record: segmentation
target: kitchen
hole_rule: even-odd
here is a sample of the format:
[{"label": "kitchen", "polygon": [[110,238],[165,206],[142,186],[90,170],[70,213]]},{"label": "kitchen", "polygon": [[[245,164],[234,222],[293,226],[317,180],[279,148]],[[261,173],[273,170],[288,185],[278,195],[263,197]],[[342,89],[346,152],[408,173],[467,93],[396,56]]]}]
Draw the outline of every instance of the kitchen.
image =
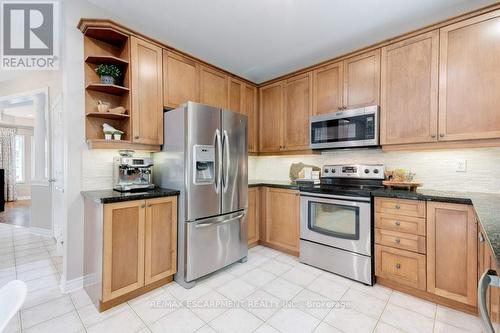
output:
[{"label": "kitchen", "polygon": [[[81,114],[74,124],[85,138],[77,174],[80,181],[72,214],[80,213],[82,223],[69,224],[63,289],[71,294],[73,319],[64,319],[87,331],[185,331],[452,332],[495,332],[500,320],[497,268],[499,255],[498,240],[499,173],[496,167],[500,154],[500,123],[496,112],[500,42],[500,5],[483,3],[434,20],[339,52],[323,59],[254,80],[204,61],[204,54],[184,52],[137,24],[102,14],[87,16],[76,10],[68,20],[81,60],[72,62],[71,70],[82,82],[68,90],[81,98]],[[22,331],[36,328],[54,331],[67,313],[52,313],[36,323],[23,326]],[[116,82],[103,82],[104,64],[116,66],[121,71]],[[51,312],[49,302],[37,305],[41,312]]]}]

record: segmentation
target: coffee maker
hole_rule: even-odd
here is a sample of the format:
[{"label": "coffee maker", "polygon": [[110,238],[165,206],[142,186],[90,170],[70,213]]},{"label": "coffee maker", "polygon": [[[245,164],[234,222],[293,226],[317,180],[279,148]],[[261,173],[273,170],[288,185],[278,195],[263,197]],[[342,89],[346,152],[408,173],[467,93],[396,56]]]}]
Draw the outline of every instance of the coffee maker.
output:
[{"label": "coffee maker", "polygon": [[120,151],[120,156],[114,157],[114,171],[113,186],[114,190],[122,192],[146,190],[152,189],[156,186],[152,182],[153,159],[149,157],[133,157],[133,151]]}]

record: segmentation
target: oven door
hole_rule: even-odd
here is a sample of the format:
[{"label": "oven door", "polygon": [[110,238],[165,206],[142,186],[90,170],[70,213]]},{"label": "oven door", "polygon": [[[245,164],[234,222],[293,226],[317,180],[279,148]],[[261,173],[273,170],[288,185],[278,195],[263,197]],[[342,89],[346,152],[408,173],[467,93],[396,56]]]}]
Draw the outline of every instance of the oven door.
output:
[{"label": "oven door", "polygon": [[333,196],[317,196],[313,194],[305,193],[301,193],[300,206],[300,238],[306,240],[353,252],[364,255],[371,256],[371,206],[370,199],[366,198],[341,198]]},{"label": "oven door", "polygon": [[310,120],[310,148],[315,149],[340,148],[367,146],[376,146],[379,144],[378,131],[378,105],[364,108],[343,111],[322,115],[312,116]]}]

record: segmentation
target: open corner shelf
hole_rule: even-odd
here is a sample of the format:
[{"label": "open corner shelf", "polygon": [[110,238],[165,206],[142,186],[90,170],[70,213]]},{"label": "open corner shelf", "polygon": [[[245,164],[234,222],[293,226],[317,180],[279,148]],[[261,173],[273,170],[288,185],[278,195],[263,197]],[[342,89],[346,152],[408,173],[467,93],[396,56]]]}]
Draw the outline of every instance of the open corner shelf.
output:
[{"label": "open corner shelf", "polygon": [[119,96],[129,92],[130,89],[122,86],[117,85],[105,84],[97,83],[93,83],[87,85],[86,89],[105,93]]},{"label": "open corner shelf", "polygon": [[100,64],[104,63],[117,65],[122,66],[126,66],[130,63],[127,60],[113,56],[103,55],[90,55],[86,57],[85,62],[88,63],[96,64]]},{"label": "open corner shelf", "polygon": [[152,152],[156,152],[160,151],[160,146],[156,145],[152,145],[140,144],[134,143],[129,140],[114,140],[96,139],[87,140],[87,145],[89,149],[130,149],[143,150]]},{"label": "open corner shelf", "polygon": [[129,36],[118,31],[110,27],[89,27],[85,30],[84,34],[89,37],[117,46],[121,46],[128,41]]},{"label": "open corner shelf", "polygon": [[129,114],[120,114],[108,112],[90,112],[86,114],[87,117],[91,117],[109,119],[113,119],[118,120],[131,118]]}]

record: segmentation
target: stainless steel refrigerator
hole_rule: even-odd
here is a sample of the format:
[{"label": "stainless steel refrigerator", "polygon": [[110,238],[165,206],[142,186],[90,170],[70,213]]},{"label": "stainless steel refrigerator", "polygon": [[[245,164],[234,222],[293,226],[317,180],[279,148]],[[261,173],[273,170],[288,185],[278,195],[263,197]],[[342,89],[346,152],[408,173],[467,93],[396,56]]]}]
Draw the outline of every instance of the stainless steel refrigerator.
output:
[{"label": "stainless steel refrigerator", "polygon": [[155,154],[155,184],[167,188],[180,189],[178,201],[178,232],[177,271],[174,280],[186,288],[193,287],[197,279],[237,261],[246,261],[248,251],[247,242],[247,194],[248,186],[247,163],[247,116],[230,111],[192,102],[187,102],[176,109],[164,112],[164,144],[160,153]]}]

